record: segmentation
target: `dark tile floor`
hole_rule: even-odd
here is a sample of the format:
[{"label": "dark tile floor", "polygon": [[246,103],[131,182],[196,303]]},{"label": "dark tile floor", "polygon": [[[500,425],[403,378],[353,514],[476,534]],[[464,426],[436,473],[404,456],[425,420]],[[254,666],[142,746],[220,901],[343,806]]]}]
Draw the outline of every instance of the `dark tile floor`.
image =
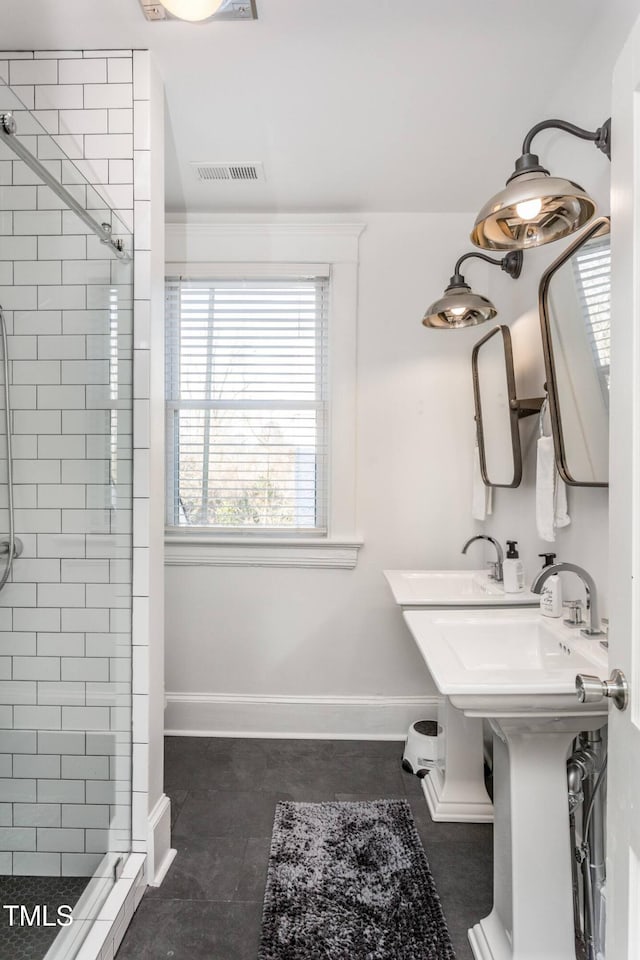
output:
[{"label": "dark tile floor", "polygon": [[117,960],[256,960],[271,832],[276,802],[284,799],[306,801],[407,798],[410,802],[443,905],[458,960],[471,960],[466,929],[490,911],[492,899],[492,826],[477,824],[439,824],[431,821],[418,779],[401,770],[402,743],[380,742],[166,738],[165,788],[172,800],[173,844],[179,852],[161,888],[150,888],[141,903],[117,955]]}]

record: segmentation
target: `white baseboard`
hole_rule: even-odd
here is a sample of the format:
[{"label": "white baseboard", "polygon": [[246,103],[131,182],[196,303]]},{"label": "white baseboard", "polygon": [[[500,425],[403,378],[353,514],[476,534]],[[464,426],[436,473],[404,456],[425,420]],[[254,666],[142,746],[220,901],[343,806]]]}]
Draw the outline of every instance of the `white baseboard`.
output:
[{"label": "white baseboard", "polygon": [[171,806],[169,797],[163,794],[155,805],[148,818],[148,850],[147,869],[148,885],[153,886],[160,886],[176,854],[176,850],[171,848]]},{"label": "white baseboard", "polygon": [[162,884],[171,865],[177,854],[177,850],[173,848],[169,848],[166,853],[164,858],[158,866],[157,866],[153,881],[149,886],[158,887]]},{"label": "white baseboard", "polygon": [[411,723],[421,719],[436,719],[439,698],[434,696],[383,697],[305,696],[271,696],[168,692],[166,698],[165,731],[166,735],[328,739],[404,739]]}]

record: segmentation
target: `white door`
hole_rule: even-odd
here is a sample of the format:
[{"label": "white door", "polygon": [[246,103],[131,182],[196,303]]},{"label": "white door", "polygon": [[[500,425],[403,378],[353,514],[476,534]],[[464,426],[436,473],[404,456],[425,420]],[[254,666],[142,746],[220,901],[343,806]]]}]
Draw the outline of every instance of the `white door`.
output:
[{"label": "white door", "polygon": [[621,54],[614,73],[612,127],[612,325],[610,512],[611,518],[610,563],[610,630],[609,665],[624,671],[630,687],[629,707],[623,712],[610,705],[607,837],[607,960],[638,960],[640,956],[640,24],[639,20]]}]

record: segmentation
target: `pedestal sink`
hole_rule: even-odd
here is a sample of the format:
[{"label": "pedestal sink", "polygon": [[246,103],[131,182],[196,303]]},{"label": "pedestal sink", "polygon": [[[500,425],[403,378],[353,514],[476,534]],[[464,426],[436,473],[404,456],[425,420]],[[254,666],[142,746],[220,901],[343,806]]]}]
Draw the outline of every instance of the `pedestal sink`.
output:
[{"label": "pedestal sink", "polygon": [[607,657],[595,639],[583,639],[560,622],[547,620],[532,610],[412,611],[403,614],[439,690],[467,717],[488,718],[494,734],[494,904],[492,912],[469,931],[469,940],[477,960],[575,960],[566,769],[566,759],[577,732],[596,729],[607,723],[606,706],[579,704],[575,692],[575,675],[580,672],[607,676]]},{"label": "pedestal sink", "polygon": [[[421,782],[432,819],[436,821],[457,822],[493,822],[493,805],[485,787],[483,729],[482,720],[467,716],[447,699],[443,699],[438,708],[438,721],[444,743],[440,761]],[[539,607],[539,597],[527,591],[517,594],[505,594],[502,585],[489,577],[484,570],[384,570],[385,575],[397,604],[405,611],[415,609]]]}]

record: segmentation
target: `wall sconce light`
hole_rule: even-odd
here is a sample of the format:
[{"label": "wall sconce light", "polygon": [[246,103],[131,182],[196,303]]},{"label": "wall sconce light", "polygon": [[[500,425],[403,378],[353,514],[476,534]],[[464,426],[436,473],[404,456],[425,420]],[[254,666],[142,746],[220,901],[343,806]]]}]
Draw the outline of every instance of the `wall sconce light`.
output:
[{"label": "wall sconce light", "polygon": [[469,258],[477,258],[498,266],[515,280],[520,276],[523,260],[522,251],[512,251],[500,260],[474,252],[466,254],[459,258],[454,268],[454,274],[451,278],[442,298],[438,299],[428,307],[422,320],[424,326],[434,328],[459,328],[476,325],[494,318],[498,312],[493,303],[487,298],[473,292],[460,272],[461,264]]},{"label": "wall sconce light", "polygon": [[550,176],[549,171],[540,165],[539,157],[531,152],[532,139],[543,129],[556,128],[582,139],[592,141],[610,160],[611,154],[611,118],[595,131],[589,131],[564,121],[553,119],[540,122],[529,131],[524,139],[521,156],[516,160],[515,169],[503,190],[491,198],[483,207],[476,219],[470,239],[477,247],[494,250],[521,250],[561,239],[582,227],[596,212],[596,204],[583,188],[571,180]]}]

